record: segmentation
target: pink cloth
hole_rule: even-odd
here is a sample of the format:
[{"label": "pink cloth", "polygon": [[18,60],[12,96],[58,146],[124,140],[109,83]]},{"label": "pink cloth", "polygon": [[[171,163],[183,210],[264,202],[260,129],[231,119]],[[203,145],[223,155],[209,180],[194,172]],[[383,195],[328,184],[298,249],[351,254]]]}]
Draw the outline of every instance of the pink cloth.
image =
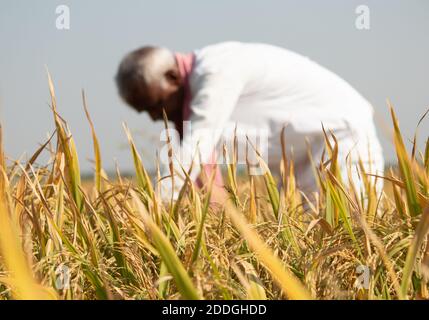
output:
[{"label": "pink cloth", "polygon": [[184,98],[182,112],[182,119],[176,119],[175,124],[176,128],[179,132],[181,140],[183,138],[183,122],[189,119],[191,114],[190,105],[192,97],[190,89],[189,81],[189,77],[191,73],[193,66],[195,58],[193,53],[188,54],[176,53],[175,54],[176,61],[179,69],[180,75],[183,79],[184,85]]},{"label": "pink cloth", "polygon": [[[189,78],[193,68],[195,60],[195,55],[192,53],[187,54],[179,53],[175,53],[175,56],[179,71],[184,83],[184,94],[182,114],[182,118],[175,121],[176,130],[179,130],[180,138],[183,139],[183,121],[189,120],[191,115],[191,111],[190,107],[192,98],[192,94],[190,89]],[[210,164],[204,164],[203,167],[204,171],[208,178],[210,178],[214,170],[216,167],[216,171],[214,183],[219,187],[223,186],[223,181],[221,173],[219,168],[216,164],[216,155],[214,150],[210,158]],[[197,179],[196,183],[200,188],[203,185],[201,180]]]}]

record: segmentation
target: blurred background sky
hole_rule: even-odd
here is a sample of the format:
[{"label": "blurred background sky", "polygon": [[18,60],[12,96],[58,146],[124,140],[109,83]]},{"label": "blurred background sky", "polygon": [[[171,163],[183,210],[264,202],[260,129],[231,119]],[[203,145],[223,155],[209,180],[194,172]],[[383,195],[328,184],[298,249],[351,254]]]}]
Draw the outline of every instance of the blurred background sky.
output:
[{"label": "blurred background sky", "polygon": [[[390,124],[386,98],[390,99],[396,108],[404,134],[411,138],[419,118],[429,106],[429,0],[323,0],[276,0],[254,1],[244,0],[190,1],[84,0],[62,1],[0,0],[0,114],[5,136],[6,154],[13,158],[30,156],[54,129],[52,114],[48,106],[49,96],[44,65],[48,66],[55,82],[59,113],[68,121],[78,148],[82,170],[90,173],[93,158],[91,134],[82,108],[81,89],[85,88],[90,111],[99,137],[105,170],[113,170],[115,158],[124,172],[132,168],[132,162],[121,123],[125,121],[133,131],[146,164],[150,166],[154,163],[154,144],[158,139],[158,131],[163,125],[152,123],[146,115],[138,114],[124,105],[117,96],[114,79],[118,63],[124,54],[137,47],[148,44],[162,45],[178,51],[187,51],[218,42],[230,40],[268,43],[284,47],[307,56],[335,72],[350,83],[373,104],[376,111],[378,131],[388,160],[393,160],[393,149],[388,136]],[[57,30],[55,8],[62,3],[70,7],[71,30]],[[370,7],[370,30],[359,30],[355,28],[356,7],[362,4]],[[419,132],[423,140],[429,133],[429,119],[422,124]]]}]

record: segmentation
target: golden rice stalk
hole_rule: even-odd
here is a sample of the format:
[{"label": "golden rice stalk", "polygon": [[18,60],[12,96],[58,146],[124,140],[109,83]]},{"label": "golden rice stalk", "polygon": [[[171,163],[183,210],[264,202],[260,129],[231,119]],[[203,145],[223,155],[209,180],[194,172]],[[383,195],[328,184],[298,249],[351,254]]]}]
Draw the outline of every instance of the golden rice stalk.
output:
[{"label": "golden rice stalk", "polygon": [[74,200],[78,209],[82,211],[82,196],[80,190],[80,175],[79,164],[75,147],[72,137],[68,135],[68,131],[64,127],[59,116],[57,112],[56,98],[55,93],[53,82],[50,74],[48,70],[47,71],[48,82],[51,98],[52,107],[59,143],[59,147],[65,156],[65,160],[67,171],[66,170],[70,190],[72,194]]},{"label": "golden rice stalk", "polygon": [[226,165],[227,163],[228,190],[231,194],[236,205],[236,206],[240,206],[238,194],[237,173],[238,151],[238,143],[237,130],[237,126],[235,126],[234,133],[233,143],[232,148],[232,157],[230,158],[229,154],[229,150],[228,150],[225,142],[223,145],[223,155]]},{"label": "golden rice stalk", "polygon": [[[158,200],[156,199],[154,189],[152,185],[151,180],[146,170],[143,165],[142,161],[135,145],[131,134],[128,128],[124,122],[123,127],[128,139],[132,154],[134,163],[135,170],[136,174],[137,184],[141,189],[147,193],[153,205],[154,213],[157,220],[158,225],[160,222],[160,218],[158,204]],[[149,202],[145,203],[148,209],[150,205]]]},{"label": "golden rice stalk", "polygon": [[168,162],[171,179],[171,184],[172,184],[171,188],[172,192],[171,194],[170,211],[170,218],[172,217],[173,213],[173,206],[172,206],[174,194],[175,184],[174,164],[173,163],[173,149],[169,132],[168,121],[167,115],[165,111],[165,109],[163,109],[163,117],[164,125],[167,135],[168,158],[169,164]]},{"label": "golden rice stalk", "polygon": [[245,261],[241,261],[241,265],[244,267],[244,274],[237,265],[233,262],[231,263],[231,267],[236,275],[240,282],[246,290],[247,294],[246,299],[253,300],[267,300],[266,293],[264,288],[260,280],[256,271],[253,266],[249,263]]},{"label": "golden rice stalk", "polygon": [[19,238],[19,229],[17,221],[11,216],[12,204],[7,196],[9,185],[6,171],[6,167],[3,148],[3,137],[0,126],[0,222],[0,254],[5,265],[6,269],[9,273],[9,276],[0,278],[0,282],[9,286],[12,290],[13,296],[17,299],[33,300],[38,299],[57,299],[54,292],[43,287],[37,283],[33,276],[31,268],[28,263],[22,248],[22,244]]},{"label": "golden rice stalk", "polygon": [[250,165],[248,157],[248,145],[246,142],[246,164],[247,172],[249,179],[250,186],[249,191],[249,220],[252,224],[256,223],[257,219],[257,202],[256,200],[257,194],[254,177],[251,173],[250,170]]},{"label": "golden rice stalk", "polygon": [[249,222],[253,224],[257,222],[257,211],[256,194],[257,194],[255,185],[254,178],[253,176],[249,175],[250,186],[249,191],[249,207],[248,212],[249,218]]},{"label": "golden rice stalk", "polygon": [[413,217],[421,214],[422,210],[418,200],[416,184],[416,181],[412,167],[411,161],[407,153],[402,137],[401,132],[399,128],[398,120],[392,106],[388,103],[390,109],[392,120],[394,127],[394,141],[398,162],[399,167],[403,182],[404,182],[408,208],[411,216]]},{"label": "golden rice stalk", "polygon": [[181,294],[184,299],[196,300],[201,299],[189,276],[182,264],[169,240],[153,221],[146,209],[142,204],[141,201],[134,191],[130,190],[133,199],[133,203],[140,214],[146,226],[150,232],[154,243],[160,255],[168,270],[172,275]]},{"label": "golden rice stalk", "polygon": [[426,142],[424,157],[424,167],[426,171],[426,173],[429,177],[429,137]]},{"label": "golden rice stalk", "polygon": [[[273,211],[277,220],[279,214],[280,198],[279,192],[274,178],[271,173],[268,166],[262,158],[260,153],[251,142],[247,136],[247,142],[253,149],[256,154],[257,160],[258,160],[258,164],[264,172],[264,180],[265,184]],[[247,149],[246,152],[247,154]]]},{"label": "golden rice stalk", "polygon": [[[252,250],[256,255],[258,259],[270,273],[276,282],[281,288],[288,298],[293,299],[306,300],[313,299],[305,286],[289,271],[285,269],[283,263],[277,258],[260,238],[258,234],[249,226],[242,214],[238,212],[235,206],[228,199],[225,206],[225,212],[232,222],[242,235],[249,245]],[[218,194],[215,197],[225,198],[226,197]]]},{"label": "golden rice stalk", "polygon": [[192,263],[194,263],[198,258],[201,246],[202,246],[202,242],[204,242],[204,226],[209,207],[214,178],[216,173],[215,169],[211,175],[209,185],[209,187],[201,214],[201,218],[199,222],[195,247],[192,256]]},{"label": "golden rice stalk", "polygon": [[96,190],[97,190],[99,194],[102,190],[102,163],[99,143],[98,140],[95,130],[93,122],[88,111],[85,93],[82,89],[82,97],[84,109],[87,119],[90,125],[93,142],[93,146],[95,159],[95,184]]},{"label": "golden rice stalk", "polygon": [[426,207],[421,217],[416,229],[415,234],[407,253],[405,264],[403,269],[403,273],[401,285],[402,295],[406,297],[408,292],[411,279],[412,273],[414,269],[417,257],[422,245],[429,230],[429,207]]}]

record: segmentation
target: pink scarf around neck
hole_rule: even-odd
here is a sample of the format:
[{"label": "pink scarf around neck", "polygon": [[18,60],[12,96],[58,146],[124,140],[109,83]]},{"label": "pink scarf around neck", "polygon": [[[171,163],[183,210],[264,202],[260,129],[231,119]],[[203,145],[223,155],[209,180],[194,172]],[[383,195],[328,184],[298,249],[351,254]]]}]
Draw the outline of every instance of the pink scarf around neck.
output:
[{"label": "pink scarf around neck", "polygon": [[189,79],[194,63],[195,57],[193,53],[186,54],[180,53],[175,53],[175,56],[181,78],[183,79],[184,85],[184,98],[182,110],[182,119],[179,120],[180,123],[176,123],[176,128],[179,132],[182,139],[183,137],[183,121],[189,120],[191,112],[190,105],[192,97],[190,88]]},{"label": "pink scarf around neck", "polygon": [[[192,53],[187,54],[179,53],[175,53],[176,60],[179,70],[180,75],[184,82],[184,95],[182,111],[182,118],[175,121],[176,130],[178,130],[180,135],[181,139],[183,139],[183,121],[187,121],[190,119],[191,111],[190,106],[192,98],[192,95],[189,82],[190,75],[192,71],[194,65],[195,59],[195,55]],[[216,172],[214,182],[216,186],[223,187],[223,181],[219,166],[216,165],[216,156],[215,152],[213,152],[210,160],[210,164],[205,164],[203,165],[205,173],[207,178],[210,178],[212,174],[214,169],[216,169]],[[199,178],[196,183],[200,187],[202,187],[202,182]]]}]

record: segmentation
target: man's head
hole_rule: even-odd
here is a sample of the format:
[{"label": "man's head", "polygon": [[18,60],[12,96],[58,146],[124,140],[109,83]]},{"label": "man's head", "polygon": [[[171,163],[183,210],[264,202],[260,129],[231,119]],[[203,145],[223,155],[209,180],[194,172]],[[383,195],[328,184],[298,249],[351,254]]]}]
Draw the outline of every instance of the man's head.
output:
[{"label": "man's head", "polygon": [[167,49],[163,48],[146,46],[136,50],[126,55],[120,63],[116,77],[116,81],[119,93],[126,103],[139,112],[147,111],[153,120],[162,119],[162,111],[164,108],[169,118],[173,118],[180,111],[183,99],[183,84],[174,54]]}]

